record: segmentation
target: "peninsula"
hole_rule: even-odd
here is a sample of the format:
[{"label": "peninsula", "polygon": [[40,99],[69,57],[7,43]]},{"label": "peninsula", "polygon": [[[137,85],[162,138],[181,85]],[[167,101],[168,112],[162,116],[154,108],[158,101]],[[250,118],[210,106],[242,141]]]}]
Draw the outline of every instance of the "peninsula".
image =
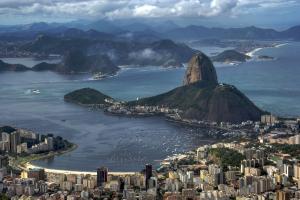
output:
[{"label": "peninsula", "polygon": [[222,122],[239,123],[250,120],[257,121],[264,112],[261,110],[242,93],[236,87],[222,83],[218,83],[216,71],[210,59],[204,53],[198,53],[193,56],[189,62],[184,81],[184,85],[176,88],[166,93],[155,96],[128,102],[119,102],[108,96],[91,89],[82,89],[65,95],[65,100],[69,102],[74,102],[83,105],[96,106],[100,104],[105,107],[105,111],[116,114],[137,115],[148,115],[163,114],[179,121],[187,120],[191,121],[195,120],[199,122]]}]

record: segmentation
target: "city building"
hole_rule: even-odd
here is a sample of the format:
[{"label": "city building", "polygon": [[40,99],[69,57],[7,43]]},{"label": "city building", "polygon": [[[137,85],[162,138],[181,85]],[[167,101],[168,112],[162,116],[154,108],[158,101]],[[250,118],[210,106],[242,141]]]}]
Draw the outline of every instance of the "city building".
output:
[{"label": "city building", "polygon": [[97,186],[100,187],[105,185],[103,184],[107,182],[108,169],[105,167],[100,167],[102,168],[98,168],[97,171]]},{"label": "city building", "polygon": [[150,164],[146,164],[145,171],[145,182],[146,190],[149,189],[149,181],[152,176],[152,165]]}]

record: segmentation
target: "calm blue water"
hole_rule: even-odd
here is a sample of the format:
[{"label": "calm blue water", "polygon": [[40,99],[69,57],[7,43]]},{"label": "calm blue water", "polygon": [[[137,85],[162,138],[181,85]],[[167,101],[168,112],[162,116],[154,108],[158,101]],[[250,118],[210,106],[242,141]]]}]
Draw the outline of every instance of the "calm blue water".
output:
[{"label": "calm blue water", "polygon": [[232,84],[236,86],[241,90],[260,107],[273,113],[282,116],[300,116],[300,81],[299,77],[300,71],[300,56],[299,58],[300,43],[293,43],[277,48],[267,48],[260,51],[256,54],[263,55],[267,55],[275,57],[277,59],[272,61],[247,62],[236,67],[218,68],[217,70],[220,81]]},{"label": "calm blue water", "polygon": [[[1,112],[0,125],[12,125],[30,129],[42,133],[53,133],[62,136],[79,145],[76,150],[67,154],[43,161],[35,161],[36,164],[51,168],[81,170],[93,170],[102,165],[107,166],[113,171],[133,171],[140,170],[144,164],[150,162],[156,164],[156,160],[160,160],[173,153],[189,150],[205,142],[205,133],[177,126],[167,122],[161,118],[135,118],[119,117],[106,115],[99,111],[90,111],[85,108],[63,102],[63,95],[75,89],[90,87],[97,89],[117,99],[130,100],[162,93],[182,84],[183,76],[185,69],[166,69],[154,67],[140,69],[130,69],[122,70],[118,76],[97,81],[90,81],[90,75],[61,75],[50,72],[12,72],[0,74],[0,108]],[[259,54],[273,56],[278,59],[271,61],[249,62],[236,66],[218,67],[217,71],[220,82],[232,83],[248,95],[257,105],[264,109],[283,116],[300,116],[300,82],[299,78],[300,66],[300,59],[297,53],[300,49],[300,43],[294,43],[278,48],[263,49]],[[32,94],[30,89],[39,89],[41,94]]]},{"label": "calm blue water", "polygon": [[[154,68],[149,68],[141,70],[131,69],[121,71],[119,76],[114,77],[99,81],[89,81],[90,75],[70,76],[60,75],[50,72],[36,73],[38,72],[4,73],[0,75],[1,92],[0,103],[1,116],[0,124],[6,124],[30,129],[42,133],[53,133],[61,136],[79,145],[76,150],[70,153],[44,161],[36,161],[35,164],[58,169],[87,170],[93,170],[102,165],[109,167],[113,171],[134,171],[141,170],[145,163],[158,164],[157,160],[162,159],[171,154],[191,149],[205,142],[203,137],[203,131],[199,132],[184,128],[168,123],[162,118],[133,118],[110,116],[98,111],[90,111],[83,107],[63,102],[63,96],[70,91],[84,87],[90,87],[98,89],[116,98],[128,100],[163,92],[181,84],[181,80],[169,78],[179,76],[180,70],[166,70]],[[34,94],[30,92],[33,88],[40,90],[41,94]],[[180,69],[182,74],[184,69]]]}]

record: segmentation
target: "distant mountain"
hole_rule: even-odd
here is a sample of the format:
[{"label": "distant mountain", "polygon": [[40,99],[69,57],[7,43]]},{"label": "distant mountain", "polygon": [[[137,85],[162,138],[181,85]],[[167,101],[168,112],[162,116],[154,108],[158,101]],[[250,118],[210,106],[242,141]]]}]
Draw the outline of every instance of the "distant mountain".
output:
[{"label": "distant mountain", "polygon": [[64,96],[64,100],[67,102],[79,104],[83,105],[98,104],[107,104],[105,100],[106,99],[112,99],[112,98],[94,89],[88,88],[84,88],[82,89],[76,90],[67,94]]},{"label": "distant mountain", "polygon": [[150,30],[162,32],[180,27],[172,21],[168,20],[169,21],[163,21],[159,20],[154,22],[153,20],[149,21],[133,20],[132,19],[128,20],[122,19],[124,20],[98,20],[94,21],[88,20],[80,20],[62,23],[55,23],[39,22],[27,24],[13,25],[0,25],[0,32],[11,32],[26,31],[41,32],[61,27],[65,27],[66,29],[70,28],[74,28],[84,30],[88,30],[92,29],[96,30],[100,32],[113,33],[119,33],[125,31],[135,32],[147,30]]},{"label": "distant mountain", "polygon": [[[197,50],[194,50],[182,43],[176,43],[171,40],[160,40],[150,44],[148,48],[150,48],[154,53],[155,51],[155,60],[156,60],[164,66],[167,62],[174,61],[180,63],[184,63],[188,62],[188,61],[192,55],[198,52]],[[146,50],[142,51],[145,52],[145,51]]]},{"label": "distant mountain", "polygon": [[157,20],[150,20],[152,21],[144,20],[128,20],[122,19],[124,20],[120,20],[112,21],[102,20],[90,23],[85,27],[95,28],[94,27],[96,26],[91,24],[97,24],[106,27],[111,27],[105,31],[101,29],[95,29],[104,32],[113,33],[132,32],[136,32],[153,31],[159,33],[160,33],[174,29],[179,27],[177,24],[170,20],[165,21]]},{"label": "distant mountain", "polygon": [[245,62],[246,60],[251,58],[251,57],[237,51],[233,50],[226,50],[221,53],[215,56],[211,57],[212,61],[219,62]]},{"label": "distant mountain", "polygon": [[87,73],[85,72],[96,73],[101,72],[101,73],[109,75],[115,74],[119,69],[107,56],[87,56],[82,52],[78,50],[73,50],[66,53],[63,60],[60,64],[52,64],[46,63],[44,62],[36,65],[31,69],[34,71],[53,71],[63,73]]},{"label": "distant mountain", "polygon": [[211,28],[203,26],[191,25],[182,28],[172,21],[158,21],[154,20],[150,21],[135,21],[122,19],[114,21],[107,20],[89,21],[77,21],[65,23],[48,23],[42,22],[22,25],[4,26],[0,26],[0,39],[12,41],[17,40],[30,40],[40,34],[45,34],[49,35],[62,33],[68,29],[79,29],[84,31],[93,30],[118,36],[130,33],[139,32],[147,34],[155,32],[159,38],[172,39],[172,40],[181,41],[196,40],[208,38],[227,39],[239,39],[254,40],[258,39],[263,40],[290,39],[299,40],[299,26],[292,27],[284,31],[279,31],[271,29],[260,28],[253,26],[238,28],[219,28],[217,27]]},{"label": "distant mountain", "polygon": [[39,35],[43,33],[52,34],[57,34],[62,32],[66,30],[68,28],[61,24],[55,23],[47,23],[42,22],[38,23],[28,24],[22,25],[8,26],[0,27],[0,39],[4,41],[12,41],[14,42],[20,40],[31,40],[35,38]]},{"label": "distant mountain", "polygon": [[24,25],[21,29],[23,30],[36,32],[49,30],[55,28],[59,26],[58,24],[52,24],[43,22],[40,22],[31,24]]},{"label": "distant mountain", "polygon": [[246,39],[275,39],[279,37],[281,37],[280,36],[279,32],[272,29],[259,28],[254,26],[249,26],[251,27],[239,28],[235,28],[225,29],[225,38]]},{"label": "distant mountain", "polygon": [[87,31],[84,31],[80,29],[73,28],[69,28],[62,32],[57,34],[53,34],[51,35],[55,37],[70,38],[76,38],[80,39],[80,38],[84,39],[88,39],[105,40],[111,40],[115,38],[116,37],[112,34],[105,33],[101,32],[91,29]]},{"label": "distant mountain", "polygon": [[229,39],[277,39],[282,37],[281,33],[272,29],[266,29],[254,27],[254,26],[242,28],[227,28],[229,29],[221,28],[207,28],[209,27],[191,25],[186,27],[174,29],[166,32],[164,35],[169,38],[171,39],[178,40],[188,40],[208,38]]},{"label": "distant mountain", "polygon": [[151,25],[152,29],[153,30],[159,33],[163,33],[169,31],[179,28],[181,26],[179,26],[175,23],[173,21],[167,20],[169,21],[160,21],[156,23],[152,23]]},{"label": "distant mountain", "polygon": [[32,67],[32,70],[35,71],[56,71],[57,65],[58,64],[50,64],[45,62],[41,62],[43,63],[40,63]]},{"label": "distant mountain", "polygon": [[178,28],[165,32],[164,36],[171,39],[180,40],[187,40],[203,38],[207,37],[210,38],[214,38],[219,36],[220,34],[215,31],[214,31],[209,28],[208,28],[201,26],[190,25],[190,26]]},{"label": "distant mountain", "polygon": [[132,32],[126,32],[116,35],[116,38],[118,38],[123,41],[127,41],[143,43],[149,43],[161,40],[162,39],[159,33],[155,32],[154,31],[150,29],[145,29],[147,30]]},{"label": "distant mountain", "polygon": [[96,30],[100,32],[111,33],[120,33],[125,31],[120,27],[115,25],[114,23],[107,20],[100,20],[93,22],[89,24],[88,24],[81,27],[85,30],[89,30],[91,29]]},{"label": "distant mountain", "polygon": [[58,64],[51,64],[44,62],[38,64],[30,68],[20,64],[9,64],[4,62],[0,59],[0,72],[9,71],[52,71],[62,73],[88,73],[86,72],[93,73],[100,73],[108,75],[112,75],[116,73],[119,69],[107,56],[101,55],[88,56],[77,50],[73,50],[66,53],[62,62]]},{"label": "distant mountain", "polygon": [[[196,51],[184,44],[174,42],[170,40],[157,40],[153,42],[144,42],[127,40],[111,37],[111,39],[94,38],[88,38],[82,37],[78,38],[74,37],[56,37],[45,35],[41,35],[35,40],[26,44],[21,47],[22,50],[46,55],[51,54],[58,54],[62,55],[71,50],[79,50],[89,56],[106,56],[116,65],[155,66],[164,66],[168,67],[173,65],[180,66],[188,61],[188,60]],[[82,35],[87,34],[76,30],[72,35]]]},{"label": "distant mountain", "polygon": [[0,72],[9,71],[26,71],[29,69],[25,66],[20,64],[10,64],[6,63],[1,60],[0,61]]},{"label": "distant mountain", "polygon": [[62,27],[62,24],[55,23],[51,23],[39,22],[37,23],[28,24],[20,25],[4,26],[0,26],[0,33],[3,32],[18,32],[23,31],[30,32],[28,31],[35,32],[39,32],[49,30],[60,27]]},{"label": "distant mountain", "polygon": [[61,64],[57,65],[56,71],[64,73],[74,73],[89,72],[93,72],[95,73],[100,72],[104,74],[114,74],[120,69],[106,56],[101,55],[97,56],[87,56],[82,52],[78,50],[72,50],[74,51],[69,51],[64,57],[63,61]]},{"label": "distant mountain", "polygon": [[[154,97],[144,98],[137,101],[129,102],[129,105],[166,106],[170,108],[177,108],[183,111],[181,117],[188,119],[193,119],[209,121],[224,122],[240,122],[250,120],[256,121],[260,119],[260,116],[263,112],[258,108],[241,92],[233,86],[225,84],[218,84],[214,77],[216,76],[215,71],[211,69],[212,64],[208,57],[200,53],[194,56],[191,60],[188,67],[185,79],[191,81],[185,81],[185,85],[174,89],[166,93],[155,96]],[[198,77],[198,79],[191,79],[191,77]],[[202,75],[198,75],[197,73],[202,73]],[[205,73],[203,72],[210,72],[211,73]],[[192,72],[192,75],[188,72]]]},{"label": "distant mountain", "polygon": [[299,26],[295,26],[288,29],[282,32],[281,34],[283,38],[295,39],[300,40],[300,24]]},{"label": "distant mountain", "polygon": [[147,30],[151,30],[151,27],[143,23],[136,22],[136,23],[129,24],[124,26],[121,26],[122,29],[126,31],[133,32],[139,32]]},{"label": "distant mountain", "polygon": [[26,44],[21,47],[21,50],[23,50],[35,53],[48,54],[58,54],[62,55],[66,52],[76,49],[82,49],[82,51],[86,50],[88,46],[93,44],[93,41],[89,39],[81,38],[71,38],[73,37],[67,38],[62,38],[43,34],[38,36],[35,40]]}]

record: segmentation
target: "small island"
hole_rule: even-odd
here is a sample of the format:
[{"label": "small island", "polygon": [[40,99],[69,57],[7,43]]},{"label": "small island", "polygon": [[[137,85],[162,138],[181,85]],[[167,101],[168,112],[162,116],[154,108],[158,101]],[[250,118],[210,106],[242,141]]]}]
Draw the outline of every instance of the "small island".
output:
[{"label": "small island", "polygon": [[84,88],[82,89],[76,90],[72,92],[65,95],[64,98],[65,101],[68,102],[74,103],[87,106],[92,105],[101,105],[106,106],[110,104],[109,102],[111,102],[109,100],[113,101],[113,98],[110,97],[94,89],[90,88]]},{"label": "small island", "polygon": [[264,55],[259,55],[258,58],[260,60],[267,60],[265,61],[270,60],[274,60],[275,58],[270,56]]},{"label": "small island", "polygon": [[238,62],[245,62],[251,58],[250,56],[246,55],[235,50],[226,50],[221,53],[215,56],[211,57],[212,61],[217,62],[227,63]]}]

